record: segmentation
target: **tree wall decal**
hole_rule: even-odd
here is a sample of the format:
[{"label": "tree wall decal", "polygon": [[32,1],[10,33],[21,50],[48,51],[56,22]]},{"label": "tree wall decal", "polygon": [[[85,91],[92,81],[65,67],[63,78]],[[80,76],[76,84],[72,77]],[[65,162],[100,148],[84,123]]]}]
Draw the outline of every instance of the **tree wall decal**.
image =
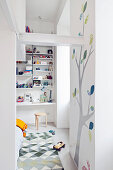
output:
[{"label": "tree wall decal", "polygon": [[[76,163],[77,167],[79,163],[79,154],[80,146],[80,142],[83,126],[86,126],[86,122],[92,117],[90,116],[93,116],[95,112],[94,106],[90,106],[91,98],[94,93],[95,86],[93,85],[91,85],[91,87],[88,91],[87,89],[87,93],[89,97],[89,101],[87,110],[87,114],[84,113],[83,106],[84,103],[82,93],[82,88],[84,76],[87,65],[91,56],[94,51],[92,48],[93,39],[93,35],[91,33],[90,37],[90,41],[89,43],[90,47],[89,54],[87,50],[84,51],[83,56],[82,58],[82,50],[83,52],[82,45],[80,51],[80,56],[78,60],[77,57],[75,53],[76,53],[74,48],[73,50],[72,59],[75,59],[76,64],[78,72],[78,89],[76,88],[74,89],[73,96],[76,100],[79,108],[79,119],[78,130],[77,139],[75,155],[74,159]],[[90,122],[89,129],[92,130],[93,128],[93,122]],[[91,139],[91,136],[90,137]]]},{"label": "tree wall decal", "polygon": [[82,6],[82,10],[81,8],[82,13],[80,15],[80,21],[84,22],[83,23],[82,25],[83,29],[82,27],[82,34],[80,31],[78,35],[80,36],[84,36],[85,26],[87,24],[89,17],[89,15],[88,15],[85,17],[84,15],[87,8],[87,0]]}]

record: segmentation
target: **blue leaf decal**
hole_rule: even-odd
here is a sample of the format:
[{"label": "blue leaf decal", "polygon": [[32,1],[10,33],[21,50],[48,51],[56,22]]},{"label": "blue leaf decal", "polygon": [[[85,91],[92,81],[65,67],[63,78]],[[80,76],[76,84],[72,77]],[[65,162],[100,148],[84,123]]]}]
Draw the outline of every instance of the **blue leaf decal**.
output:
[{"label": "blue leaf decal", "polygon": [[86,91],[88,92],[88,95],[92,95],[94,92],[94,85],[92,85],[90,91]]},{"label": "blue leaf decal", "polygon": [[75,49],[73,49],[73,54],[75,54]]},{"label": "blue leaf decal", "polygon": [[91,122],[89,124],[89,129],[92,130],[93,130],[94,126],[94,124],[95,123]]},{"label": "blue leaf decal", "polygon": [[94,106],[92,106],[90,107],[91,111],[94,111]]},{"label": "blue leaf decal", "polygon": [[80,16],[80,21],[82,19],[83,13],[81,13]]}]

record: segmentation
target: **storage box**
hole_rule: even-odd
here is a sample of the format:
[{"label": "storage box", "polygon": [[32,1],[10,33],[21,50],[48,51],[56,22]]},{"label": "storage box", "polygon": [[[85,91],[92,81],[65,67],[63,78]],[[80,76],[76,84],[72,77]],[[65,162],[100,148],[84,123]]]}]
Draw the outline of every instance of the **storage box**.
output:
[{"label": "storage box", "polygon": [[32,70],[32,66],[26,66],[26,70]]}]

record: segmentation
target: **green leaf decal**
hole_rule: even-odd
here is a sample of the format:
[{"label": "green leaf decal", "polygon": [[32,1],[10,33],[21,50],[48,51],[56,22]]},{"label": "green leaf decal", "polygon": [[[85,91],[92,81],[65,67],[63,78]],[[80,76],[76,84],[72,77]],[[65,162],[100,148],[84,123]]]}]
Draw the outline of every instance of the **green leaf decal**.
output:
[{"label": "green leaf decal", "polygon": [[84,5],[82,3],[82,8],[81,9],[83,13],[84,10]]},{"label": "green leaf decal", "polygon": [[74,54],[72,54],[72,59],[74,59]]},{"label": "green leaf decal", "polygon": [[83,13],[86,11],[87,5],[87,0],[83,8]]},{"label": "green leaf decal", "polygon": [[76,87],[73,94],[73,97],[76,97],[77,89],[76,91]]},{"label": "green leaf decal", "polygon": [[87,24],[89,16],[90,15],[88,15],[85,20],[85,24]]},{"label": "green leaf decal", "polygon": [[75,49],[73,49],[72,59],[74,59],[75,55]]},{"label": "green leaf decal", "polygon": [[83,59],[81,61],[81,65],[86,58],[87,56],[87,50],[85,50],[84,53]]},{"label": "green leaf decal", "polygon": [[94,106],[92,106],[90,107],[91,111],[94,111]]},{"label": "green leaf decal", "polygon": [[91,34],[90,37],[90,41],[89,45],[91,45],[93,42],[93,34]]}]

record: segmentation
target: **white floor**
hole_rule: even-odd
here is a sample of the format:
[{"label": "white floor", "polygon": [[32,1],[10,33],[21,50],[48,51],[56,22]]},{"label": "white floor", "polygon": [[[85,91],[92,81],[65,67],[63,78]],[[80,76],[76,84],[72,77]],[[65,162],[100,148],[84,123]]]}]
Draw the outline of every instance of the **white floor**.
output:
[{"label": "white floor", "polygon": [[[59,156],[63,165],[64,169],[65,170],[77,170],[77,168],[76,168],[72,159],[69,152],[69,129],[57,129],[54,125],[53,123],[49,123],[47,127],[40,125],[39,124],[39,128],[38,132],[47,132],[52,129],[53,131],[54,129],[56,133],[53,137],[54,139],[54,143],[57,144],[57,142],[62,141],[66,144],[66,147],[65,148],[61,148],[63,149],[59,152]],[[28,132],[37,132],[37,131],[34,125],[28,125]]]}]

